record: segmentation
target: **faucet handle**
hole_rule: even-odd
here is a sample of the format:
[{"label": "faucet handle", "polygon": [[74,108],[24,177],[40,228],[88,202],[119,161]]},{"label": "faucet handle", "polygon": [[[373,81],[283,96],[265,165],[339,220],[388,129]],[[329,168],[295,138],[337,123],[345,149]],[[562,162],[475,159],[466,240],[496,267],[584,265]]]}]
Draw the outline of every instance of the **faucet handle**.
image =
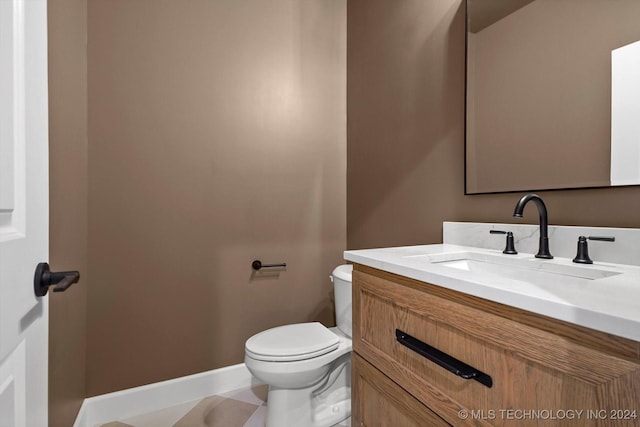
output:
[{"label": "faucet handle", "polygon": [[579,236],[577,246],[577,254],[573,261],[574,263],[591,264],[594,262],[589,258],[588,250],[588,245],[587,240],[602,241],[614,242],[616,237],[600,236]]},{"label": "faucet handle", "polygon": [[512,232],[510,231],[494,230],[489,230],[490,234],[506,234],[506,246],[504,250],[503,251],[504,254],[516,254],[518,253],[515,248],[514,241],[514,237]]},{"label": "faucet handle", "polygon": [[596,241],[604,241],[613,242],[615,241],[615,237],[605,236],[589,236],[585,239]]}]

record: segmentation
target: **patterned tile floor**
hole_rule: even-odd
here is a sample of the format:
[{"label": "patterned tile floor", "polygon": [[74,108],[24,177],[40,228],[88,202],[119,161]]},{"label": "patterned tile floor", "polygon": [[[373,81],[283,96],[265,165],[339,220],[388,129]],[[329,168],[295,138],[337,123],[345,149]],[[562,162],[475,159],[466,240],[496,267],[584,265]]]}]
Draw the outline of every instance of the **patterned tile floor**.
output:
[{"label": "patterned tile floor", "polygon": [[[266,410],[267,384],[254,387],[241,389],[203,399],[177,405],[157,411],[121,420],[111,422],[95,427],[264,427]],[[337,426],[350,426],[350,418]]]}]

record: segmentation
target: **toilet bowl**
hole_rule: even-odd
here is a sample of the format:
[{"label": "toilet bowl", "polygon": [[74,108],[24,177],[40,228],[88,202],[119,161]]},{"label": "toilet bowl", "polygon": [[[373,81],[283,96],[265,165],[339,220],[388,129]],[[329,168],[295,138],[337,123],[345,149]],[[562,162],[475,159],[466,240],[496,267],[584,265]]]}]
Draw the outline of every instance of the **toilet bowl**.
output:
[{"label": "toilet bowl", "polygon": [[245,346],[245,363],[250,372],[259,380],[269,385],[267,405],[266,427],[328,427],[336,424],[351,416],[351,352],[352,348],[351,333],[351,281],[352,265],[341,265],[334,270],[331,277],[334,287],[337,327],[328,328],[318,322],[302,323],[280,326],[258,333],[247,340]]}]

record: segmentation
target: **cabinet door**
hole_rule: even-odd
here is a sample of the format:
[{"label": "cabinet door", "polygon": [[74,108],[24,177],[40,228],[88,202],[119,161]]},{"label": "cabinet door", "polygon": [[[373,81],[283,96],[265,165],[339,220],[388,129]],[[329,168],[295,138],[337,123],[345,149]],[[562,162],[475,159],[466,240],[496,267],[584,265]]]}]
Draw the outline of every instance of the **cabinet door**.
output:
[{"label": "cabinet door", "polygon": [[354,353],[352,361],[352,377],[354,392],[354,396],[352,408],[352,420],[354,426],[381,427],[428,427],[451,426],[386,377],[374,367]]},{"label": "cabinet door", "polygon": [[[453,300],[430,292],[429,285],[389,276],[382,277],[355,271],[353,277],[354,296],[353,309],[354,330],[353,341],[354,351],[448,422],[456,425],[531,426],[640,426],[640,363],[582,345],[547,331],[523,324]],[[492,377],[489,385],[455,375],[432,360],[399,342],[397,329],[427,345]]]}]

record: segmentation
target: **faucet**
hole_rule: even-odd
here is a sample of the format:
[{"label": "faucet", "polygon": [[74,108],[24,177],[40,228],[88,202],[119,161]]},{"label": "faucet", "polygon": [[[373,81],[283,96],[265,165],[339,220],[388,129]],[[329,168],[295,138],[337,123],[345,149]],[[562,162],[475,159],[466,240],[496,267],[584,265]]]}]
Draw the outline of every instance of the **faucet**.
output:
[{"label": "faucet", "polygon": [[523,210],[525,206],[529,201],[533,200],[537,207],[539,213],[540,223],[540,229],[539,248],[538,252],[535,256],[536,258],[551,259],[554,257],[549,252],[548,229],[548,216],[546,207],[541,197],[534,193],[530,193],[525,195],[517,202],[513,216],[517,218],[522,218],[523,214]]}]

